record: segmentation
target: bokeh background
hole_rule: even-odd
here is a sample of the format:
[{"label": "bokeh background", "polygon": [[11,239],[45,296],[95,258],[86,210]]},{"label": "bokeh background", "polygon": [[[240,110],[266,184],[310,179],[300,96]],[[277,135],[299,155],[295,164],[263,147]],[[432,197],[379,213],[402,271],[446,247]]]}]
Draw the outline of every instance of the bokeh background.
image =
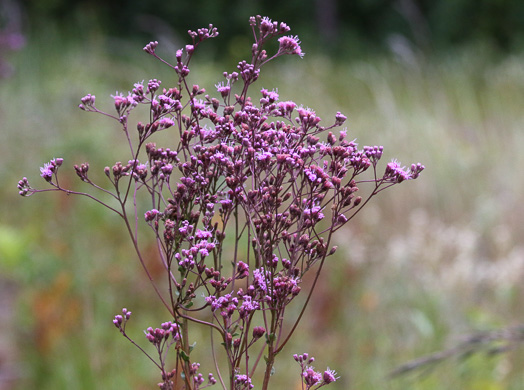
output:
[{"label": "bokeh background", "polygon": [[[381,195],[335,239],[340,249],[330,261],[300,331],[278,360],[273,388],[301,389],[292,353],[307,352],[315,356],[319,370],[328,365],[342,377],[331,389],[464,389],[479,390],[524,389],[524,348],[500,354],[475,353],[466,359],[449,359],[437,366],[388,380],[387,373],[409,360],[459,344],[467,334],[521,324],[523,318],[524,278],[524,3],[519,0],[400,0],[176,1],[0,0],[0,303],[0,389],[153,389],[158,377],[155,368],[117,333],[110,320],[124,305],[136,313],[131,325],[138,340],[143,329],[167,320],[137,262],[120,220],[86,199],[43,193],[25,200],[17,195],[16,182],[25,175],[33,185],[44,187],[38,168],[51,158],[62,156],[67,167],[90,160],[92,172],[126,158],[124,138],[115,123],[77,109],[80,98],[88,93],[97,95],[97,105],[111,107],[114,91],[129,91],[137,81],[159,78],[168,86],[175,80],[170,70],[140,50],[149,40],[160,40],[159,52],[169,60],[177,49],[189,42],[185,31],[214,24],[222,34],[203,45],[193,61],[192,80],[212,91],[221,74],[249,55],[251,40],[248,16],[259,14],[288,23],[301,40],[305,58],[282,58],[266,67],[255,88],[278,88],[282,100],[293,100],[313,108],[329,123],[338,110],[348,116],[348,134],[364,145],[385,145],[384,162],[396,157],[406,164],[419,161],[427,167],[422,176]],[[205,334],[195,333],[196,353],[205,363],[208,352]],[[62,180],[74,189],[84,189],[73,172],[62,168]]]}]

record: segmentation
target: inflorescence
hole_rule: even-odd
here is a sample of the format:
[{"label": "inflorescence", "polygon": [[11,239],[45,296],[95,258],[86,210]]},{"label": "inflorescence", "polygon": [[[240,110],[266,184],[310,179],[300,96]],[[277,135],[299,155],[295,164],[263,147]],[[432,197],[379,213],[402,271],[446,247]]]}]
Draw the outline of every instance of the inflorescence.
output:
[{"label": "inflorescence", "polygon": [[[290,26],[257,16],[249,19],[255,40],[249,61],[240,61],[235,72],[223,72],[224,80],[215,85],[217,97],[189,81],[190,61],[202,42],[219,35],[213,25],[188,33],[193,42],[175,53],[176,64],[170,64],[157,54],[158,42],[151,42],[144,47],[145,52],[170,66],[178,76],[176,86],[162,88],[160,79],[135,84],[130,93],[113,95],[114,113],[104,112],[97,107],[94,95],[89,94],[81,99],[80,109],[112,118],[120,124],[130,146],[130,159],[104,168],[111,190],[94,183],[88,175],[89,163],[74,165],[75,172],[81,180],[114,199],[111,204],[91,194],[62,188],[57,177],[64,160],[57,157],[40,168],[41,176],[53,188],[42,190],[32,188],[25,177],[18,184],[19,194],[26,196],[45,191],[60,191],[89,197],[119,215],[124,221],[140,262],[171,319],[157,328],[148,328],[144,334],[156,351],[157,358],[151,356],[127,335],[126,325],[132,313],[125,309],[113,319],[114,325],[160,369],[162,380],[160,389],[173,389],[178,380],[188,389],[199,389],[220,382],[223,387],[237,390],[253,388],[252,378],[263,354],[265,367],[261,388],[267,389],[277,355],[292,336],[309,300],[326,259],[338,249],[331,244],[333,234],[351,220],[375,195],[392,186],[418,177],[424,168],[420,163],[405,167],[396,160],[389,162],[381,173],[379,162],[383,154],[383,146],[360,146],[353,140],[348,140],[344,114],[337,112],[332,123],[325,125],[314,110],[280,98],[278,91],[262,88],[258,97],[248,95],[249,87],[258,79],[262,65],[282,55],[304,56],[298,37],[289,35]],[[210,373],[206,384],[197,364],[191,360],[190,327],[199,325],[207,326],[220,336],[228,372],[227,377],[220,374],[222,362],[215,357],[218,380]],[[141,219],[147,224],[156,240],[160,258],[166,272],[166,288],[160,288],[149,272],[134,228]],[[301,378],[306,389],[317,389],[339,379],[334,370],[316,371],[311,365],[313,359],[305,355],[293,355],[301,368]],[[283,325],[286,308],[302,292],[301,281],[308,271],[315,273],[313,286],[305,292],[307,297],[298,317],[290,320],[291,327]],[[172,147],[159,146],[151,140],[155,134],[174,128],[179,141]],[[129,117],[139,104],[149,107],[149,120],[130,126]],[[263,46],[276,37],[280,46],[274,55],[269,56]],[[148,208],[141,211],[135,198],[143,192],[150,201]],[[168,352],[174,348],[175,370],[166,369]],[[359,195],[361,185],[369,188],[367,195]],[[133,213],[128,212],[131,200]]]}]

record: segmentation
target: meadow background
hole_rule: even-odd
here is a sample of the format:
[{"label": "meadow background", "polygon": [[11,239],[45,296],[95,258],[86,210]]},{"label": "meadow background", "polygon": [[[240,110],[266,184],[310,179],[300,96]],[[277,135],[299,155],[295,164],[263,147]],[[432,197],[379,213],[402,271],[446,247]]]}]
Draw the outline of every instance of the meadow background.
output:
[{"label": "meadow background", "polygon": [[[160,41],[159,51],[168,59],[174,57],[174,50],[188,42],[184,31],[215,23],[222,35],[202,46],[192,62],[192,79],[212,93],[224,70],[231,71],[250,51],[249,15],[259,13],[288,23],[301,38],[306,57],[279,59],[265,68],[254,89],[277,87],[282,100],[292,100],[314,109],[329,124],[338,110],[347,115],[348,134],[361,144],[385,146],[384,164],[394,157],[405,163],[421,161],[427,168],[421,177],[378,196],[336,239],[340,251],[329,261],[300,331],[278,360],[273,388],[300,389],[297,367],[290,355],[307,351],[316,358],[319,370],[328,365],[342,377],[331,389],[524,390],[524,347],[499,355],[475,354],[466,359],[451,359],[433,368],[389,380],[386,374],[405,362],[457,344],[469,334],[523,323],[524,273],[524,49],[524,6],[517,1],[399,1],[395,2],[365,1],[324,3],[290,1],[278,8],[271,2],[116,2],[102,6],[93,1],[0,1],[0,58],[4,71],[0,84],[0,390],[29,388],[81,390],[126,388],[136,390],[154,388],[157,373],[153,366],[118,334],[110,320],[124,306],[135,312],[130,328],[138,340],[143,329],[167,320],[136,260],[120,220],[86,199],[43,193],[25,200],[17,194],[16,182],[25,175],[34,186],[43,187],[38,168],[55,156],[65,158],[62,177],[71,188],[84,189],[70,166],[88,161],[103,180],[103,167],[127,158],[124,139],[115,123],[77,108],[83,95],[96,94],[98,107],[112,107],[111,93],[129,91],[135,82],[156,77],[169,87],[175,78],[167,68],[140,50],[152,38]],[[205,362],[207,334],[195,333],[197,355]],[[19,32],[26,44],[10,46],[4,36]]]}]

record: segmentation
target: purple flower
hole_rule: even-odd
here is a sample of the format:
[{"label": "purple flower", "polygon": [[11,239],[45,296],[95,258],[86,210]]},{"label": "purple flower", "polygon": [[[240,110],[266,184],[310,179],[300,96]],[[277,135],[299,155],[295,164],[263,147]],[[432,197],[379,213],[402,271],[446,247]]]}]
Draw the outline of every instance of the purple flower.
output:
[{"label": "purple flower", "polygon": [[192,105],[194,109],[198,111],[203,110],[205,109],[205,105],[203,101],[200,99],[195,99],[192,101]]},{"label": "purple flower", "polygon": [[412,164],[410,169],[411,173],[411,179],[416,179],[425,168],[425,166],[419,163],[415,164]]},{"label": "purple flower", "polygon": [[269,91],[266,89],[262,89],[261,92],[263,96],[263,98],[267,99],[269,103],[272,103],[278,100],[279,98],[279,94],[275,91]]},{"label": "purple flower", "polygon": [[382,156],[383,152],[383,146],[374,146],[372,147],[368,146],[364,146],[364,154],[373,161],[375,165]]},{"label": "purple flower", "polygon": [[[403,168],[397,160],[393,160],[387,164],[384,177],[385,181],[401,183],[402,181],[411,179],[411,172],[406,170],[404,166]],[[423,169],[423,166],[420,167]]]},{"label": "purple flower", "polygon": [[269,162],[271,159],[272,155],[273,154],[267,151],[265,151],[256,155],[257,160],[261,161],[262,162]]},{"label": "purple flower", "polygon": [[79,105],[79,108],[83,110],[88,111],[94,110],[95,106],[95,95],[88,94],[81,99],[82,104]]},{"label": "purple flower", "polygon": [[17,188],[19,189],[19,193],[21,196],[25,196],[29,193],[30,187],[28,180],[26,177],[23,177],[22,180],[19,181],[18,184]]},{"label": "purple flower", "polygon": [[205,301],[213,307],[213,305],[217,299],[214,295],[209,295],[211,296],[204,297]]},{"label": "purple flower", "polygon": [[188,256],[178,262],[178,265],[183,268],[186,269],[193,269],[195,265],[195,262],[192,255],[188,255]]},{"label": "purple flower", "polygon": [[185,237],[192,233],[193,228],[193,225],[191,225],[190,226],[189,221],[185,220],[183,221],[182,222],[182,226],[178,229],[181,235]]},{"label": "purple flower", "polygon": [[248,276],[249,276],[249,266],[245,263],[241,261],[239,261],[237,265],[237,269],[236,278],[238,279],[242,279]]},{"label": "purple flower", "polygon": [[168,118],[162,118],[157,122],[159,127],[158,128],[159,130],[166,129],[170,127],[175,125],[175,123],[172,119]]},{"label": "purple flower", "polygon": [[223,82],[221,82],[215,85],[215,86],[218,92],[221,94],[222,98],[226,98],[229,94],[231,89],[231,87]]},{"label": "purple flower", "polygon": [[152,54],[152,56],[155,52],[155,50],[158,45],[158,41],[153,41],[149,43],[142,49],[145,51],[149,54]]},{"label": "purple flower", "polygon": [[242,389],[246,388],[251,389],[255,386],[253,385],[252,384],[251,379],[246,375],[236,375],[235,378],[235,384],[238,385],[242,385]]},{"label": "purple flower", "polygon": [[50,182],[52,178],[54,170],[54,168],[52,164],[50,163],[45,163],[43,167],[40,168],[41,173],[40,176],[46,180],[48,182]]},{"label": "purple flower", "polygon": [[132,313],[130,310],[129,312],[127,308],[123,308],[122,311],[123,314],[126,320],[130,320],[129,319]]},{"label": "purple flower", "polygon": [[298,124],[299,123],[306,127],[312,126],[316,126],[321,120],[321,118],[316,116],[316,113],[312,110],[311,109],[299,108],[297,111],[299,116],[296,120]]},{"label": "purple flower", "polygon": [[282,115],[289,115],[295,109],[296,105],[297,104],[291,101],[283,101],[285,102],[281,102],[277,103],[277,105],[282,112]]},{"label": "purple flower", "polygon": [[197,229],[196,234],[195,232],[195,237],[199,239],[207,239],[212,237],[212,233],[209,231]]},{"label": "purple flower", "polygon": [[296,361],[300,363],[306,362],[306,364],[311,364],[315,361],[314,357],[309,357],[309,354],[307,353],[303,353],[302,355],[294,354],[293,357],[295,360]]},{"label": "purple flower", "polygon": [[348,218],[343,214],[339,214],[336,220],[338,222],[336,223],[342,224],[346,223],[348,220]]},{"label": "purple flower", "polygon": [[259,309],[260,306],[258,302],[252,300],[252,297],[246,295],[243,299],[242,303],[239,309],[239,311],[241,318],[244,318],[252,312]]},{"label": "purple flower", "polygon": [[113,322],[117,328],[120,328],[123,322],[123,318],[122,315],[116,315],[113,321]]},{"label": "purple flower", "polygon": [[[147,93],[152,93],[156,92],[159,88],[161,83],[161,81],[156,79],[152,79],[148,81],[147,88]],[[136,88],[143,93],[143,86],[140,84],[135,84],[135,88]]]},{"label": "purple flower", "polygon": [[133,175],[136,180],[140,179],[143,180],[146,178],[148,172],[147,165],[147,161],[146,164],[142,164],[138,163],[134,169]]},{"label": "purple flower", "polygon": [[302,375],[305,383],[308,387],[309,388],[314,385],[319,384],[322,380],[322,376],[323,375],[318,372],[314,371],[313,367],[309,367],[305,369]]},{"label": "purple flower", "polygon": [[159,348],[162,342],[169,339],[171,336],[173,340],[179,340],[180,336],[178,332],[178,326],[170,321],[162,323],[161,328],[157,328],[153,329],[152,327],[148,327],[144,332],[147,339],[149,341],[153,344]]},{"label": "purple flower", "polygon": [[213,27],[213,25],[209,23],[209,28],[199,28],[196,32],[191,30],[188,31],[188,33],[195,41],[198,37],[198,42],[211,38],[213,38],[219,35],[217,28]]},{"label": "purple flower", "polygon": [[319,206],[315,206],[313,207],[304,209],[304,215],[309,218],[310,218],[314,221],[319,221],[324,218],[324,214],[321,211],[321,207]]},{"label": "purple flower", "polygon": [[153,209],[148,211],[144,214],[146,222],[150,222],[150,221],[154,220],[159,213],[159,211],[155,209]]},{"label": "purple flower", "polygon": [[264,327],[258,326],[256,327],[254,327],[253,330],[252,334],[254,339],[257,339],[263,336],[264,335],[266,331]]},{"label": "purple flower", "polygon": [[335,371],[334,370],[330,370],[329,368],[329,366],[325,372],[324,370],[323,377],[323,381],[325,384],[329,384],[336,381],[339,377],[335,376],[337,375]]},{"label": "purple flower", "polygon": [[260,23],[259,29],[262,37],[266,37],[274,32],[277,25],[277,22],[272,22],[272,20],[271,19],[267,17],[263,17]]},{"label": "purple flower", "polygon": [[339,112],[337,112],[335,118],[335,126],[340,126],[346,121],[347,117]]},{"label": "purple flower", "polygon": [[118,328],[123,332],[123,331],[125,327],[125,323],[129,320],[132,313],[125,308],[123,308],[122,311],[122,315],[116,315],[113,320],[114,325]]},{"label": "purple flower", "polygon": [[278,53],[283,54],[295,54],[302,58],[304,55],[300,46],[300,42],[297,36],[285,36],[278,39],[279,43],[279,48]]},{"label": "purple flower", "polygon": [[262,268],[253,270],[253,274],[254,280],[253,285],[265,293],[267,293],[267,288],[266,281],[267,275],[266,277],[266,272],[263,267]]},{"label": "purple flower", "polygon": [[114,100],[114,104],[115,108],[119,114],[121,116],[126,109],[131,109],[137,106],[138,102],[134,100],[133,96],[129,95],[125,97],[121,94],[117,95],[112,96]]},{"label": "purple flower", "polygon": [[315,182],[317,179],[317,175],[309,170],[307,169],[304,171],[308,177],[310,181]]}]

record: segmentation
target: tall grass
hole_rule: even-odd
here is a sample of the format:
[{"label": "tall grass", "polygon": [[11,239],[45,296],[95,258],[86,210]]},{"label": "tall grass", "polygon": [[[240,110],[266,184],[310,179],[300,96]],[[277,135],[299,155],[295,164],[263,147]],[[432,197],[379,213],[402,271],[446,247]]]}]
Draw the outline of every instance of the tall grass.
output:
[{"label": "tall grass", "polygon": [[[338,109],[348,116],[349,133],[363,145],[383,144],[386,152],[408,161],[421,161],[427,167],[422,178],[378,198],[349,228],[338,234],[339,256],[331,260],[299,335],[279,359],[276,386],[300,387],[289,355],[309,351],[321,362],[326,362],[343,377],[332,389],[520,389],[524,382],[522,351],[491,357],[479,355],[464,361],[450,361],[432,371],[389,380],[386,373],[408,360],[450,345],[469,332],[522,322],[521,310],[524,245],[523,129],[524,85],[523,57],[518,55],[496,58],[480,48],[473,49],[407,64],[388,58],[344,64],[313,56],[270,64],[258,83],[260,89],[278,86],[281,99],[292,99],[314,108],[328,124]],[[155,369],[120,338],[111,323],[112,315],[125,304],[137,314],[131,323],[138,338],[142,330],[162,320],[155,301],[124,236],[118,233],[120,222],[84,199],[42,195],[25,200],[16,195],[16,181],[25,174],[35,185],[38,181],[38,167],[53,157],[63,156],[66,166],[90,160],[92,170],[113,164],[114,153],[125,159],[125,145],[117,128],[110,122],[77,110],[78,99],[88,93],[97,94],[97,105],[111,107],[110,93],[129,90],[135,81],[157,77],[168,84],[174,75],[140,51],[141,45],[95,39],[81,45],[58,36],[31,40],[25,50],[11,57],[18,71],[11,79],[0,81],[0,177],[1,181],[0,268],[3,283],[8,280],[16,282],[16,310],[10,318],[11,339],[5,343],[5,355],[17,360],[17,369],[10,372],[18,378],[9,388],[70,389],[151,388]],[[205,80],[210,93],[224,68],[206,59],[191,70]],[[205,342],[198,342],[196,352],[205,360]],[[82,188],[71,171],[71,185]],[[194,334],[195,340],[208,335]]]}]

